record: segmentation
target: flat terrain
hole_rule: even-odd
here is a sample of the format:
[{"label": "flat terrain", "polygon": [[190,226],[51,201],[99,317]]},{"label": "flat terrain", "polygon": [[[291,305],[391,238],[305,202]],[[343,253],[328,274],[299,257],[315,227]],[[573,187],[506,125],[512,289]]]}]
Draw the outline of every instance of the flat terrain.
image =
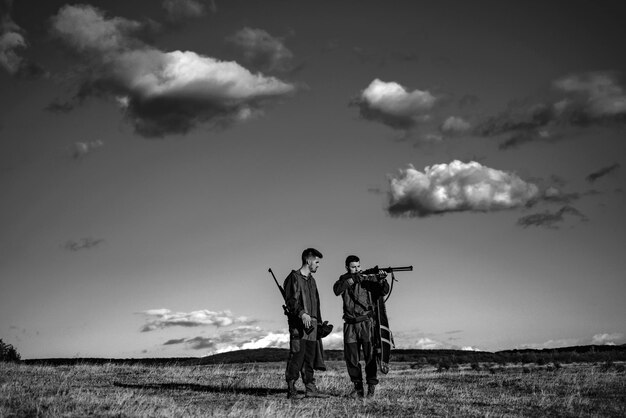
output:
[{"label": "flat terrain", "polygon": [[568,364],[558,367],[530,365],[500,366],[481,365],[479,371],[466,366],[439,372],[432,365],[414,370],[409,363],[392,363],[391,373],[382,376],[375,399],[351,400],[345,397],[351,388],[343,362],[328,361],[328,371],[316,373],[319,389],[332,395],[329,399],[307,399],[291,402],[285,398],[284,363],[257,363],[195,366],[95,365],[49,366],[2,363],[0,367],[0,416],[136,416],[200,416],[267,417],[394,416],[583,416],[626,417],[626,376],[623,365],[583,364]]}]

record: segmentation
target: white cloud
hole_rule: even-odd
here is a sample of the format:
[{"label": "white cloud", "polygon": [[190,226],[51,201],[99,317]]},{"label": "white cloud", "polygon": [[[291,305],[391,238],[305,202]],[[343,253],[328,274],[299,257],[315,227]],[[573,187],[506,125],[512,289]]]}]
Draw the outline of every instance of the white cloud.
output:
[{"label": "white cloud", "polygon": [[144,43],[131,35],[142,28],[142,24],[123,18],[106,18],[101,11],[91,6],[64,6],[52,20],[53,33],[59,38],[82,54],[90,65],[90,71],[85,73],[80,98],[91,95],[109,97],[122,104],[128,118],[133,124],[137,132],[145,136],[161,136],[172,133],[185,133],[200,123],[209,122],[221,126],[244,120],[260,112],[260,108],[269,100],[285,96],[295,91],[295,86],[275,78],[252,73],[235,62],[226,62],[190,51],[163,52]]},{"label": "white cloud", "polygon": [[430,92],[417,90],[409,92],[402,86],[395,82],[385,82],[375,78],[370,84],[362,93],[361,98],[372,108],[388,114],[399,117],[415,117],[429,110],[434,106],[436,99]]},{"label": "white cloud", "polygon": [[208,326],[225,327],[236,324],[253,324],[255,321],[243,316],[237,318],[228,310],[216,312],[207,310],[203,310],[188,312],[173,312],[168,309],[150,309],[140,313],[150,317],[141,329],[142,332],[146,332],[173,326],[191,327],[204,326]]},{"label": "white cloud", "polygon": [[564,339],[550,340],[540,343],[535,343],[523,344],[518,348],[539,349],[556,348],[573,346],[581,344],[581,340],[572,338]]},{"label": "white cloud", "polygon": [[360,106],[361,116],[367,119],[379,121],[393,128],[406,130],[421,122],[427,122],[430,118],[429,112],[435,105],[437,98],[428,91],[415,90],[410,91],[396,82],[385,82],[375,78],[367,88],[362,91],[360,96],[356,103]]},{"label": "white cloud", "polygon": [[465,346],[460,349],[463,351],[483,351],[478,348],[477,348],[470,346]]},{"label": "white cloud", "polygon": [[446,344],[432,339],[427,337],[422,337],[412,344],[410,348],[421,349],[438,349],[447,348]]},{"label": "white cloud", "polygon": [[276,348],[282,348],[288,346],[289,341],[290,337],[288,332],[286,333],[276,333],[270,332],[270,333],[261,338],[244,343],[240,347],[240,349],[252,349],[273,347]]},{"label": "white cloud", "polygon": [[527,204],[537,197],[539,190],[536,185],[524,181],[515,174],[490,168],[476,162],[464,163],[456,160],[448,164],[439,164],[426,167],[422,173],[412,166],[400,171],[399,176],[390,178],[390,198],[388,210],[391,215],[425,216],[452,211],[490,211],[514,208]]},{"label": "white cloud", "polygon": [[614,345],[619,341],[624,339],[624,334],[620,333],[603,333],[601,334],[597,334],[592,337],[592,344],[599,345]]},{"label": "white cloud", "polygon": [[343,349],[343,330],[339,330],[333,332],[323,339],[323,344],[325,349]]}]

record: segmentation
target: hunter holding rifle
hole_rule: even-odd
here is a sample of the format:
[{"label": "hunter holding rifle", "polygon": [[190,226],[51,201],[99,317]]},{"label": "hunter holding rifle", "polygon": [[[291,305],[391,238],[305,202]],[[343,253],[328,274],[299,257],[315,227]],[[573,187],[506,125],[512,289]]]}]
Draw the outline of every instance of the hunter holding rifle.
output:
[{"label": "hunter holding rifle", "polygon": [[298,270],[293,270],[284,281],[285,300],[290,334],[290,350],[286,368],[286,379],[288,387],[287,398],[296,399],[301,398],[296,389],[295,384],[301,373],[306,390],[306,398],[325,398],[329,396],[320,392],[315,385],[314,370],[325,370],[321,340],[323,333],[318,335],[322,330],[318,329],[318,325],[323,327],[321,316],[319,295],[315,280],[311,274],[317,271],[323,256],[319,251],[313,248],[307,248],[301,255],[302,265]]},{"label": "hunter holding rifle", "polygon": [[387,273],[383,270],[361,272],[359,256],[349,255],[345,261],[346,273],[341,276],[333,286],[334,294],[343,298],[344,340],[344,356],[350,378],[354,385],[354,389],[349,396],[353,398],[360,398],[364,397],[363,377],[360,362],[360,348],[362,348],[365,364],[366,379],[368,390],[367,397],[374,397],[375,387],[378,383],[377,374],[377,362],[375,350],[375,336],[377,324],[375,324],[375,311],[378,300],[389,293],[390,286],[386,279]]}]

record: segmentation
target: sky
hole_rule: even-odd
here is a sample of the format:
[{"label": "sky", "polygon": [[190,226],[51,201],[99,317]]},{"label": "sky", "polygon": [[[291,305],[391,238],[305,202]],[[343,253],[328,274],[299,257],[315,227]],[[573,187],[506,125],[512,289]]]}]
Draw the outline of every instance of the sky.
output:
[{"label": "sky", "polygon": [[625,5],[619,1],[418,1],[286,1],[199,0],[67,1],[1,0],[0,13],[0,339],[14,345],[23,358],[86,357],[197,357],[238,349],[289,346],[280,295],[267,269],[271,267],[280,282],[299,265],[301,251],[312,246],[325,256],[315,276],[320,293],[322,316],[336,327],[324,341],[326,348],[342,348],[341,299],[331,292],[349,254],[359,255],[363,268],[413,265],[413,272],[398,273],[387,308],[396,348],[495,350],[626,343],[625,221],[626,107]]}]

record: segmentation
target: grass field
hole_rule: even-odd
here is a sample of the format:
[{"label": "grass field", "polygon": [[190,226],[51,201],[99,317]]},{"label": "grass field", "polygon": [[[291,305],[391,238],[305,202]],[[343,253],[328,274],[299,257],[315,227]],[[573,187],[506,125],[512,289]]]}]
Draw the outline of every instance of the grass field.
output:
[{"label": "grass field", "polygon": [[626,417],[626,374],[621,367],[598,364],[568,364],[558,368],[536,365],[493,367],[482,366],[478,371],[467,366],[440,372],[430,366],[414,369],[407,363],[393,363],[389,375],[382,375],[375,399],[353,400],[345,398],[351,388],[343,362],[329,361],[328,371],[316,373],[318,388],[332,395],[329,399],[305,399],[291,402],[285,398],[284,363],[259,363],[195,366],[91,365],[49,366],[0,363],[0,417],[23,416],[201,416],[266,417],[394,416],[603,416]]}]

